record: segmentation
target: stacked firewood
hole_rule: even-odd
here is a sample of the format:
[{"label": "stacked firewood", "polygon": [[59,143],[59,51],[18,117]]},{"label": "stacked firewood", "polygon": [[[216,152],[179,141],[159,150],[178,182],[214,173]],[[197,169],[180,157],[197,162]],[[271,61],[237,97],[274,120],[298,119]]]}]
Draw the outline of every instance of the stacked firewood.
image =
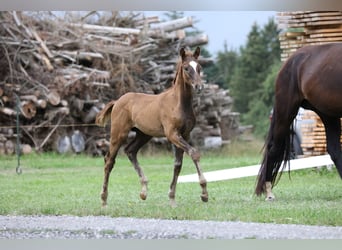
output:
[{"label": "stacked firewood", "polygon": [[[187,35],[185,29],[193,25],[191,17],[186,17],[161,23],[157,17],[146,17],[141,13],[127,13],[123,14],[119,12],[105,13],[90,12],[83,16],[65,16],[61,18],[49,12],[39,14],[15,12],[0,12],[0,154],[14,152],[16,139],[19,135],[22,150],[29,151],[33,149],[39,151],[57,150],[59,152],[80,152],[85,151],[91,154],[97,154],[107,147],[109,136],[108,129],[98,128],[94,123],[96,115],[108,101],[119,98],[123,94],[130,91],[158,94],[170,86],[175,72],[175,65],[178,59],[178,51],[181,46],[190,47],[205,45],[209,38],[204,34]],[[197,128],[194,132],[196,139],[208,135],[221,135],[223,117],[229,116],[232,101],[229,93],[211,84],[206,84],[204,94],[197,96],[195,107],[199,116]],[[209,59],[201,58],[202,67],[213,61]],[[19,112],[19,124],[16,120]]]}]

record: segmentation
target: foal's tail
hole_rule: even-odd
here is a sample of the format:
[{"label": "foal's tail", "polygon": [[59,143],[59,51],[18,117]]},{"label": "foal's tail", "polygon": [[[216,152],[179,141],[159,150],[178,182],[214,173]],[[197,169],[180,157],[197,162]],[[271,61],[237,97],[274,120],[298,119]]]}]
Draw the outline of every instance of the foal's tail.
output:
[{"label": "foal's tail", "polygon": [[95,122],[98,126],[105,126],[105,125],[110,118],[111,112],[114,105],[116,101],[114,100],[106,104],[104,108],[97,114]]},{"label": "foal's tail", "polygon": [[[263,158],[257,179],[256,187],[255,190],[255,194],[259,196],[265,192],[265,182],[268,181],[272,183],[272,187],[276,185],[280,179],[282,174],[283,170],[289,162],[291,154],[291,131],[290,127],[284,136],[283,141],[280,145],[274,145],[274,125],[276,117],[274,113],[272,119],[266,142],[265,141],[264,150]],[[265,176],[270,176],[272,179],[267,180]]]}]

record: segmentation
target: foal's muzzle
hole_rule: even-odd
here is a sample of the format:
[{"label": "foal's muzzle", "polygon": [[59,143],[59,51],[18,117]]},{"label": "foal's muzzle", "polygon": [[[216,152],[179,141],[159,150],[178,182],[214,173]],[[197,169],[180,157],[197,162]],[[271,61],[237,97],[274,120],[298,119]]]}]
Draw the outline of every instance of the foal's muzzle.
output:
[{"label": "foal's muzzle", "polygon": [[201,92],[203,88],[203,84],[201,83],[193,83],[192,85],[196,93],[200,93]]}]

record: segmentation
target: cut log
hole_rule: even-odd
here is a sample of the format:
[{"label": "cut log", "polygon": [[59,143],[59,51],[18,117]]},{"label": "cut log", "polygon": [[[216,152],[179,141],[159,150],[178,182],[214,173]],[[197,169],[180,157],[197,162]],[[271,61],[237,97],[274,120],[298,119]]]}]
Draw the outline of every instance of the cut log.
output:
[{"label": "cut log", "polygon": [[112,27],[106,26],[102,26],[89,24],[85,24],[69,23],[68,25],[71,27],[79,28],[93,32],[105,33],[109,33],[113,35],[133,34],[137,35],[140,34],[140,30],[139,29],[129,28]]},{"label": "cut log", "polygon": [[88,60],[90,61],[95,58],[100,59],[104,59],[103,55],[100,53],[89,52],[75,51],[58,51],[59,54],[63,54],[74,58],[80,60]]},{"label": "cut log", "polygon": [[203,45],[208,43],[208,39],[209,41],[208,35],[204,34],[199,34],[195,36],[190,36],[185,38],[184,41],[184,43],[185,45],[190,47]]},{"label": "cut log", "polygon": [[27,101],[31,101],[35,103],[39,100],[38,99],[37,96],[33,95],[22,95],[18,98],[21,100]]},{"label": "cut log", "polygon": [[50,91],[47,96],[48,101],[51,105],[55,106],[59,105],[61,98],[60,100],[60,95],[56,92],[58,91]]},{"label": "cut log", "polygon": [[26,118],[29,119],[33,119],[31,118],[35,117],[36,113],[37,112],[36,107],[33,101],[22,101],[21,104],[20,110],[22,115]]},{"label": "cut log", "polygon": [[2,103],[6,103],[5,104],[9,102],[10,100],[11,99],[7,96],[3,95],[2,97],[1,95],[1,99]]},{"label": "cut log", "polygon": [[45,109],[47,106],[47,101],[42,99],[39,99],[38,101],[37,99],[36,106],[42,109]]},{"label": "cut log", "polygon": [[0,107],[0,113],[10,116],[15,116],[17,112],[14,110],[10,108],[6,107]]},{"label": "cut log", "polygon": [[5,143],[5,150],[6,154],[10,155],[14,154],[15,150],[15,145],[11,140],[7,140]]},{"label": "cut log", "polygon": [[95,122],[95,119],[97,114],[100,110],[95,106],[92,106],[90,110],[83,116],[83,122],[87,124],[93,122]]},{"label": "cut log", "polygon": [[193,24],[193,22],[192,17],[185,17],[181,18],[165,22],[158,24],[153,27],[149,33],[150,36],[156,36],[160,35],[164,32],[170,32],[176,30],[183,29],[187,27],[191,27]]},{"label": "cut log", "polygon": [[33,152],[32,147],[28,144],[24,144],[22,145],[21,146],[21,153],[25,155],[27,154],[31,154]]}]

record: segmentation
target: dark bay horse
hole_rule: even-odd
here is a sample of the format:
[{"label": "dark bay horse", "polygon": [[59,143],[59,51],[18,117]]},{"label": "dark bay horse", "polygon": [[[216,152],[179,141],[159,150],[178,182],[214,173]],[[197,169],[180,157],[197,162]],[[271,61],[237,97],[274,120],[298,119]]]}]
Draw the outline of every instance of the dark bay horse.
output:
[{"label": "dark bay horse", "polygon": [[201,67],[198,62],[198,58],[200,54],[200,49],[198,46],[194,53],[187,51],[183,48],[180,49],[180,59],[177,65],[177,70],[171,87],[165,91],[157,95],[153,95],[140,93],[127,93],[119,98],[118,100],[109,102],[100,113],[96,116],[96,124],[104,126],[107,120],[111,119],[110,147],[105,157],[104,177],[103,188],[101,195],[102,205],[105,206],[107,202],[109,177],[114,165],[116,156],[119,149],[132,129],[136,132],[135,138],[126,146],[124,150],[139,176],[142,187],[140,194],[141,199],[145,200],[147,196],[147,179],[137,160],[137,154],[140,148],[148,142],[153,137],[166,137],[175,147],[175,157],[173,178],[170,185],[169,198],[172,206],[175,206],[175,196],[177,180],[182,167],[183,157],[185,151],[192,159],[196,167],[199,178],[199,182],[202,189],[201,199],[205,202],[209,201],[206,186],[206,182],[199,164],[200,156],[199,152],[187,142],[191,132],[195,124],[195,117],[193,109],[193,95],[195,90],[199,91],[202,87],[202,82],[200,74]]},{"label": "dark bay horse", "polygon": [[315,111],[322,121],[325,127],[327,142],[327,150],[338,171],[342,179],[342,157],[340,140],[341,130],[341,126],[340,119],[342,115],[342,43],[332,43],[330,44],[305,46],[297,50],[283,65],[277,77],[275,85],[275,96],[274,111],[264,149],[264,154],[256,185],[255,192],[258,196],[266,192],[266,200],[273,200],[272,188],[279,181],[283,169],[288,163],[290,155],[290,126],[298,111],[299,107]]}]

